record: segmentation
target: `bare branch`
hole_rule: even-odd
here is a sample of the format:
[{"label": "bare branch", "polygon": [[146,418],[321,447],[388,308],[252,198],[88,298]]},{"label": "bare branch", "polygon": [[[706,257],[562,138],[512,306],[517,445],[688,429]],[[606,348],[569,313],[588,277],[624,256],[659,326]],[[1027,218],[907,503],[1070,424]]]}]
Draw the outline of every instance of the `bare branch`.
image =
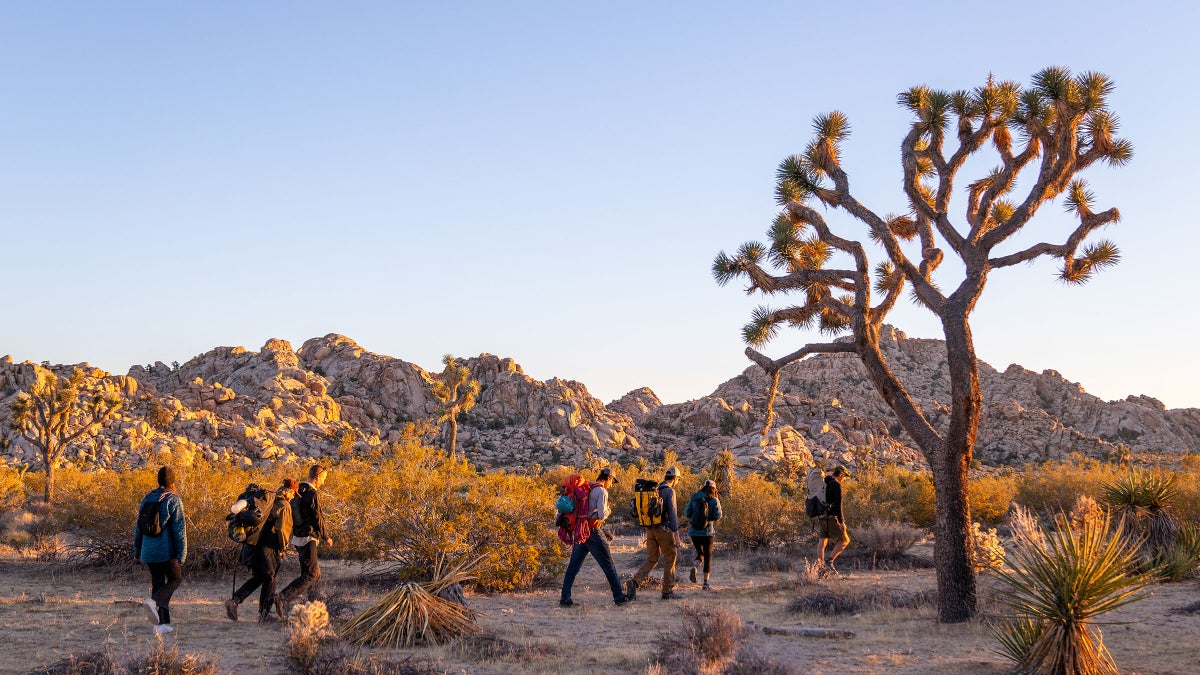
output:
[{"label": "bare branch", "polygon": [[989,265],[994,268],[1005,267],[1032,260],[1043,255],[1050,255],[1062,258],[1073,256],[1088,234],[1102,226],[1120,219],[1119,211],[1115,208],[1111,208],[1106,211],[1085,217],[1083,221],[1063,244],[1055,245],[1047,243],[1039,243],[1017,253],[989,260]]},{"label": "bare branch", "polygon": [[747,357],[761,367],[769,374],[776,373],[785,366],[793,362],[815,353],[852,353],[856,350],[854,344],[850,342],[837,342],[833,343],[811,343],[792,353],[774,360],[749,347],[744,350]]}]

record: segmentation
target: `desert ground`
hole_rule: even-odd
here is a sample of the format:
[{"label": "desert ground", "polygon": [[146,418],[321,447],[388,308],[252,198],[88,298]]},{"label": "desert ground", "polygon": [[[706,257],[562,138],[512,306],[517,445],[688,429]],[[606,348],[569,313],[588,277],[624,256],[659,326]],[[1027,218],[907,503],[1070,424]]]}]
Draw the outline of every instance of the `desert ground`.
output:
[{"label": "desert ground", "polygon": [[[557,585],[529,592],[488,596],[468,594],[468,604],[479,612],[481,633],[521,645],[550,647],[499,660],[476,648],[450,645],[399,650],[378,655],[452,673],[645,673],[660,634],[679,624],[681,602],[722,605],[737,612],[751,627],[745,639],[757,653],[802,673],[1003,673],[1009,669],[983,619],[963,625],[937,625],[934,608],[868,610],[852,615],[826,616],[790,613],[787,606],[806,588],[798,572],[751,572],[752,555],[717,550],[712,590],[705,592],[687,581],[687,566],[680,567],[682,601],[661,601],[655,589],[644,589],[632,606],[615,607],[599,568],[589,557],[577,582],[574,597],[582,607],[559,609]],[[147,594],[148,577],[140,567],[119,571],[73,571],[7,554],[0,562],[0,673],[35,673],[69,654],[105,649],[119,659],[150,652],[157,639],[138,602]],[[187,577],[171,604],[176,632],[165,637],[167,646],[215,660],[220,672],[287,673],[282,624],[231,623],[220,605],[230,595],[231,577]],[[1155,675],[1200,673],[1200,613],[1179,611],[1200,602],[1200,581],[1152,586],[1148,597],[1114,613],[1102,635],[1122,672]],[[817,582],[829,590],[850,592],[877,589],[927,590],[935,587],[933,569],[911,563],[892,570],[871,570],[869,559],[847,557],[840,566],[843,576]],[[385,587],[360,582],[360,566],[333,561],[323,564],[325,593],[338,593],[360,611],[389,590]],[[635,536],[622,536],[613,543],[619,573],[629,574],[643,558]],[[794,637],[761,628],[817,627],[850,630],[855,636],[841,639]],[[983,616],[999,612],[994,581],[985,574],[980,579]],[[284,584],[297,573],[293,557],[280,576]],[[917,561],[931,553],[927,544],[915,550]],[[243,606],[243,616],[254,616],[254,600]],[[689,562],[692,551],[686,548],[681,557]],[[791,553],[802,568],[801,551]]]}]

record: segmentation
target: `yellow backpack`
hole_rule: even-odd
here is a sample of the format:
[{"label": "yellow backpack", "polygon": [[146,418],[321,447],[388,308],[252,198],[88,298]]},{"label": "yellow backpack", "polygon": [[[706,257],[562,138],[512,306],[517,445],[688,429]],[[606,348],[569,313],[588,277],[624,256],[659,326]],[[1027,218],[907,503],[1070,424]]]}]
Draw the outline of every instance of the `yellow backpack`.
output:
[{"label": "yellow backpack", "polygon": [[663,501],[658,489],[659,485],[656,481],[644,479],[636,479],[634,487],[634,510],[638,524],[647,527],[663,524]]}]

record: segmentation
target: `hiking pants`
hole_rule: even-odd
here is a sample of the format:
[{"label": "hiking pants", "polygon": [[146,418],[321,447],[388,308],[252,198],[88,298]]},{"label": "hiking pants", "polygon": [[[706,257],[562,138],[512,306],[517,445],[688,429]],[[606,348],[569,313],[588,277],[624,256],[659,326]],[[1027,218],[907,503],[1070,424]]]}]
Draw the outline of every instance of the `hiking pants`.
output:
[{"label": "hiking pants", "polygon": [[307,591],[311,600],[321,576],[318,558],[318,544],[315,539],[304,545],[296,547],[300,565],[300,576],[289,584],[279,595],[287,601],[291,601]]},{"label": "hiking pants", "polygon": [[181,565],[177,559],[172,559],[166,562],[158,563],[146,563],[151,575],[152,587],[152,593],[151,597],[157,605],[160,624],[170,624],[169,603],[173,594],[181,584]]},{"label": "hiking pants", "polygon": [[663,527],[652,527],[647,530],[647,559],[634,575],[634,580],[639,586],[644,583],[657,564],[661,555],[663,563],[663,570],[662,593],[670,593],[675,585],[675,572],[677,553],[673,532]]},{"label": "hiking pants", "polygon": [[281,561],[281,554],[273,549],[261,549],[255,553],[251,567],[252,577],[243,584],[234,594],[234,598],[240,605],[256,588],[260,589],[259,604],[259,616],[268,614],[271,608],[276,586],[275,578]]},{"label": "hiking pants", "polygon": [[711,559],[713,543],[713,536],[691,536],[690,538],[696,551],[696,558],[694,566],[699,566],[702,559],[703,561],[703,573],[707,576],[711,570]]},{"label": "hiking pants", "polygon": [[605,575],[610,586],[614,602],[619,602],[625,597],[611,555],[609,544],[601,531],[593,530],[587,540],[582,544],[574,544],[562,587],[561,600],[570,600],[572,588],[577,575],[581,569],[586,556],[591,553]]}]

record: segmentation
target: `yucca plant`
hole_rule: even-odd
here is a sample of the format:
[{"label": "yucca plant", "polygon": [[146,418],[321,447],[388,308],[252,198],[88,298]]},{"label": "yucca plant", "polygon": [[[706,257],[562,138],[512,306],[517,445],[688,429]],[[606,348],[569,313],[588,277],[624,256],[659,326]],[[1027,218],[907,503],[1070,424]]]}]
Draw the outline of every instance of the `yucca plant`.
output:
[{"label": "yucca plant", "polygon": [[1152,573],[1161,580],[1171,582],[1179,582],[1191,577],[1200,565],[1200,527],[1194,524],[1188,523],[1180,527],[1174,542],[1170,548],[1159,551],[1151,562]]},{"label": "yucca plant", "polygon": [[1045,546],[1031,545],[1029,539],[1019,540],[1011,559],[1012,567],[999,575],[1000,582],[1008,589],[1001,599],[1011,613],[1008,619],[992,628],[1000,644],[999,653],[1013,661],[1019,673],[1063,675],[1086,674],[1115,675],[1119,672],[1095,625],[1098,617],[1117,608],[1140,599],[1143,590],[1153,579],[1147,574],[1134,572],[1138,551],[1124,532],[1124,525],[1107,516],[1086,522],[1076,531],[1062,523],[1044,535]]},{"label": "yucca plant", "polygon": [[1129,534],[1139,538],[1141,545],[1141,564],[1145,569],[1166,552],[1175,548],[1175,543],[1180,531],[1179,524],[1170,509],[1170,503],[1177,493],[1175,474],[1161,474],[1141,469],[1133,469],[1112,481],[1102,484],[1101,501],[1127,524]]}]

